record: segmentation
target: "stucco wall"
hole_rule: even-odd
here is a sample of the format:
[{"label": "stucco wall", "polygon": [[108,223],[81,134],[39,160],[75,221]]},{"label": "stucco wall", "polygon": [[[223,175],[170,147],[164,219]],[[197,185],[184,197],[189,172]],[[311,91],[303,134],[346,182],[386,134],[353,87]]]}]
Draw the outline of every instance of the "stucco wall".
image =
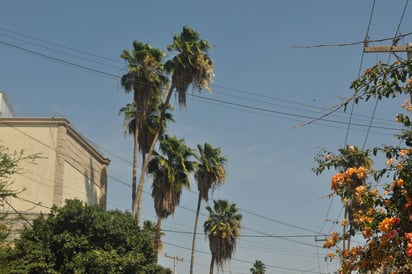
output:
[{"label": "stucco wall", "polygon": [[[15,151],[19,152],[23,150],[25,155],[39,154],[39,158],[33,162],[29,160],[25,160],[21,162],[21,168],[20,173],[13,177],[13,183],[12,188],[18,191],[22,191],[19,195],[20,199],[14,199],[12,203],[14,207],[23,212],[32,211],[45,211],[53,205],[55,169],[57,131],[56,127],[37,125],[32,125],[30,122],[17,125],[10,121],[0,122],[0,144],[8,148],[10,153]],[[38,207],[34,210],[34,203],[41,203],[44,207]]]},{"label": "stucco wall", "polygon": [[34,215],[41,212],[48,213],[50,207],[54,204],[62,207],[65,199],[77,198],[89,204],[98,204],[105,207],[106,203],[107,179],[106,172],[109,160],[105,158],[80,135],[73,129],[68,121],[64,119],[42,118],[0,118],[0,144],[9,148],[10,152],[23,150],[26,155],[39,153],[39,157],[34,164],[27,161],[21,163],[22,171],[14,177],[13,188],[17,190],[25,190],[19,194],[19,199],[12,199],[11,204],[20,212]]}]

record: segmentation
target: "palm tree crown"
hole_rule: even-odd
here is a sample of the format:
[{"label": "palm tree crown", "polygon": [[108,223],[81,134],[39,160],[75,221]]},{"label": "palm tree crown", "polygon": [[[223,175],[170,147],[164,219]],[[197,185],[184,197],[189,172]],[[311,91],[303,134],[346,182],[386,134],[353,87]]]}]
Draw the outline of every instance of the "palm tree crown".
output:
[{"label": "palm tree crown", "polygon": [[186,93],[191,83],[194,88],[200,90],[204,88],[209,91],[211,90],[211,83],[213,82],[214,74],[213,62],[207,54],[208,49],[212,47],[207,40],[201,39],[197,32],[188,26],[184,26],[181,34],[174,35],[172,44],[167,46],[168,51],[178,51],[177,55],[166,63],[165,66],[166,71],[172,74],[172,85],[171,90],[176,89],[178,96],[178,101],[181,106],[186,106]]},{"label": "palm tree crown", "polygon": [[149,164],[148,173],[153,176],[152,195],[155,201],[155,209],[158,216],[165,218],[174,213],[174,209],[179,203],[183,187],[189,188],[189,173],[193,171],[196,163],[191,159],[194,155],[193,150],[185,145],[183,139],[179,139],[173,136],[165,135],[164,139],[160,143],[160,150],[161,154],[156,153]]},{"label": "palm tree crown", "polygon": [[218,267],[222,268],[225,261],[230,260],[235,250],[237,238],[240,234],[240,224],[242,217],[236,205],[231,203],[226,200],[213,200],[213,208],[207,206],[206,208],[209,213],[209,217],[204,224],[204,230],[206,235],[207,233],[209,240],[209,244],[212,256],[210,269],[210,273],[213,273],[213,266],[215,262]]},{"label": "palm tree crown", "polygon": [[135,40],[133,43],[133,50],[124,50],[120,56],[128,63],[127,73],[122,76],[121,80],[121,84],[125,90],[126,94],[132,91],[134,92],[134,101],[136,105],[137,115],[138,120],[144,121],[145,116],[148,112],[150,104],[150,100],[154,97],[160,98],[162,89],[167,85],[168,79],[164,74],[163,64],[162,61],[165,54],[163,51],[152,47],[148,44],[144,44]]},{"label": "palm tree crown", "polygon": [[214,189],[218,185],[223,184],[226,178],[226,171],[224,167],[227,161],[226,157],[221,156],[221,152],[220,148],[216,148],[207,143],[202,146],[198,144],[199,156],[199,161],[195,173],[195,178],[197,182],[198,190],[201,198],[208,202],[208,194],[210,189]]},{"label": "palm tree crown", "polygon": [[189,173],[193,172],[195,165],[195,161],[192,160],[194,154],[193,150],[184,144],[184,140],[166,135],[160,142],[160,150],[161,154],[155,153],[149,164],[148,173],[152,175],[153,179],[152,190],[152,196],[154,199],[154,206],[158,219],[157,230],[155,238],[155,245],[158,247],[160,243],[160,230],[161,220],[173,214],[174,214],[175,209],[180,202],[183,187],[189,188]]},{"label": "palm tree crown", "polygon": [[[134,139],[133,160],[132,191],[132,214],[136,217],[138,222],[140,222],[140,205],[137,199],[140,193],[136,193],[137,169],[137,149],[143,150],[139,145],[139,141],[144,140],[148,136],[144,136],[144,129],[147,125],[147,119],[151,110],[152,103],[161,101],[161,91],[168,84],[168,79],[164,74],[162,59],[165,55],[163,51],[153,48],[150,45],[135,41],[133,43],[133,50],[123,50],[120,57],[126,61],[128,65],[126,74],[121,77],[121,84],[126,93],[134,92],[133,96],[134,105],[125,106],[130,109],[134,107],[135,111],[134,117],[126,113],[125,109],[121,110],[125,115],[125,122],[127,122],[128,131],[133,130]],[[139,182],[139,189],[143,190],[144,179]]]},{"label": "palm tree crown", "polygon": [[224,166],[227,160],[221,156],[220,148],[215,148],[206,142],[203,146],[199,145],[197,146],[199,151],[198,162],[194,176],[196,180],[199,193],[196,213],[194,226],[194,230],[192,242],[191,260],[190,269],[190,274],[194,274],[194,258],[195,244],[197,232],[197,228],[200,210],[201,203],[202,199],[208,201],[209,190],[212,189],[213,190],[216,186],[224,183],[226,176],[226,172]]},{"label": "palm tree crown", "polygon": [[263,262],[259,260],[256,260],[253,266],[254,267],[250,269],[250,270],[252,274],[265,274],[266,270],[266,268]]}]

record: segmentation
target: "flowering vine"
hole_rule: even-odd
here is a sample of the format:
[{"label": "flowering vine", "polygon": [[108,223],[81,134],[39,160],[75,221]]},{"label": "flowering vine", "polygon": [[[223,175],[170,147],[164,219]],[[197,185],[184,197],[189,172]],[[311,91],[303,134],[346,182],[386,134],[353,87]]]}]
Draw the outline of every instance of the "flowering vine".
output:
[{"label": "flowering vine", "polygon": [[[412,273],[412,124],[410,116],[412,105],[408,99],[402,105],[403,112],[396,115],[396,121],[401,124],[403,129],[397,137],[402,145],[398,146],[384,146],[363,151],[355,146],[347,146],[338,150],[336,155],[326,150],[322,150],[315,158],[317,166],[314,170],[315,174],[320,174],[326,169],[335,169],[337,173],[331,177],[331,194],[340,197],[345,209],[345,216],[341,221],[342,233],[335,232],[324,242],[324,247],[331,250],[327,256],[327,260],[340,259],[339,273],[350,273],[354,271],[361,273],[380,271],[384,270],[388,273]],[[372,98],[380,99],[399,96],[403,94],[412,95],[412,66],[410,61],[404,61],[400,60],[391,65],[380,63],[366,70],[363,76],[353,82],[351,86],[355,91],[355,103]],[[373,170],[372,157],[382,153],[386,158],[385,167],[379,170]],[[354,235],[362,235],[364,241],[351,247],[350,238]],[[376,187],[378,179],[381,187]]]}]

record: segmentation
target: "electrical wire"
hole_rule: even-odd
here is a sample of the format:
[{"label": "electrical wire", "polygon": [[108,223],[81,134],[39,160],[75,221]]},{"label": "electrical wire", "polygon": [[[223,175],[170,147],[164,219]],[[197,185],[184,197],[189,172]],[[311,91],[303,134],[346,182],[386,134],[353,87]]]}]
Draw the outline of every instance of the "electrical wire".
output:
[{"label": "electrical wire", "polygon": [[[55,62],[59,64],[63,64],[68,65],[80,70],[98,75],[109,79],[116,80],[120,80],[120,76],[102,71],[97,69],[82,65],[59,58],[48,55],[41,53],[25,48],[6,42],[0,40],[0,44],[11,47],[29,54],[33,55]],[[311,116],[294,114],[295,113],[277,111],[260,107],[256,107],[245,104],[241,104],[212,98],[208,98],[203,96],[192,94],[192,97],[195,97],[217,103],[221,103],[238,107],[245,109],[280,115],[282,116],[300,118],[310,120],[316,120],[319,118],[319,120],[326,122],[342,124],[348,124],[345,122],[339,121],[316,117]],[[268,96],[256,95],[255,93],[244,91],[237,89],[220,86],[218,87],[223,88],[229,90],[238,91],[263,98],[269,98],[285,102],[292,103],[292,101],[279,99],[274,97]],[[388,127],[375,127],[374,128],[388,129]],[[354,126],[359,126],[359,123],[353,123]],[[369,127],[366,125],[362,125],[362,127]],[[301,104],[299,103],[293,102],[296,104]]]},{"label": "electrical wire", "polygon": [[[372,116],[369,123],[370,127],[368,127],[367,134],[366,134],[364,142],[362,146],[362,149],[365,149],[369,135],[371,127],[373,123],[377,108],[378,104],[380,100],[376,99],[374,100],[376,100],[372,115]],[[395,38],[400,32],[400,28],[402,23],[408,6],[409,0],[406,0],[401,16],[395,33]],[[392,54],[389,54],[388,60],[387,63],[389,63],[391,58]],[[395,39],[393,42],[395,43]]]}]

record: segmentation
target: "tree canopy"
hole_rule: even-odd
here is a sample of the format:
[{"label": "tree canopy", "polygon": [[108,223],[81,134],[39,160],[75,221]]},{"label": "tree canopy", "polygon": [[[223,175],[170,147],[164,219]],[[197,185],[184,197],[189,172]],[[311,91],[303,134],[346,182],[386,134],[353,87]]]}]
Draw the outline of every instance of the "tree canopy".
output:
[{"label": "tree canopy", "polygon": [[[332,250],[327,257],[331,259],[337,257],[340,261],[339,273],[350,273],[354,271],[361,273],[374,273],[378,271],[388,273],[412,273],[412,142],[411,103],[409,99],[412,93],[412,64],[410,60],[399,60],[392,64],[386,64],[380,63],[366,70],[361,77],[352,82],[351,88],[355,90],[355,96],[343,103],[344,107],[351,100],[358,104],[362,100],[392,98],[406,96],[401,112],[396,115],[396,120],[403,128],[397,136],[398,145],[392,146],[384,145],[363,150],[352,146],[340,149],[338,154],[323,151],[316,159],[319,167],[314,170],[318,174],[326,168],[334,168],[339,172],[332,177],[331,184],[332,195],[338,195],[345,206],[351,212],[341,222],[343,233],[333,232],[329,239],[324,243],[324,247]],[[386,159],[382,169],[372,170],[371,158],[381,154]],[[351,236],[356,234],[363,237],[364,241],[358,241],[351,247],[349,243],[345,244]],[[338,247],[340,242],[344,243],[342,247]]]},{"label": "tree canopy", "polygon": [[[0,206],[3,207],[7,204],[7,199],[11,197],[17,197],[17,194],[23,189],[13,189],[12,184],[12,175],[19,173],[21,161],[28,161],[32,163],[41,156],[38,154],[26,155],[23,150],[19,151],[10,152],[7,148],[0,144]],[[9,227],[12,223],[14,221],[10,219],[8,212],[4,211],[0,213],[0,244],[8,238],[9,234]]]},{"label": "tree canopy", "polygon": [[259,260],[256,260],[254,264],[253,263],[253,267],[250,270],[252,274],[265,274],[266,268],[263,262]]},{"label": "tree canopy", "polygon": [[148,225],[141,229],[131,214],[115,210],[107,211],[99,206],[88,206],[77,200],[68,200],[63,208],[53,207],[48,216],[41,216],[34,220],[32,227],[27,227],[21,234],[21,238],[14,241],[14,247],[3,248],[0,253],[0,273],[7,273],[147,273],[170,273],[172,272],[157,265],[157,253],[153,246],[153,238],[154,232],[152,226]]}]

